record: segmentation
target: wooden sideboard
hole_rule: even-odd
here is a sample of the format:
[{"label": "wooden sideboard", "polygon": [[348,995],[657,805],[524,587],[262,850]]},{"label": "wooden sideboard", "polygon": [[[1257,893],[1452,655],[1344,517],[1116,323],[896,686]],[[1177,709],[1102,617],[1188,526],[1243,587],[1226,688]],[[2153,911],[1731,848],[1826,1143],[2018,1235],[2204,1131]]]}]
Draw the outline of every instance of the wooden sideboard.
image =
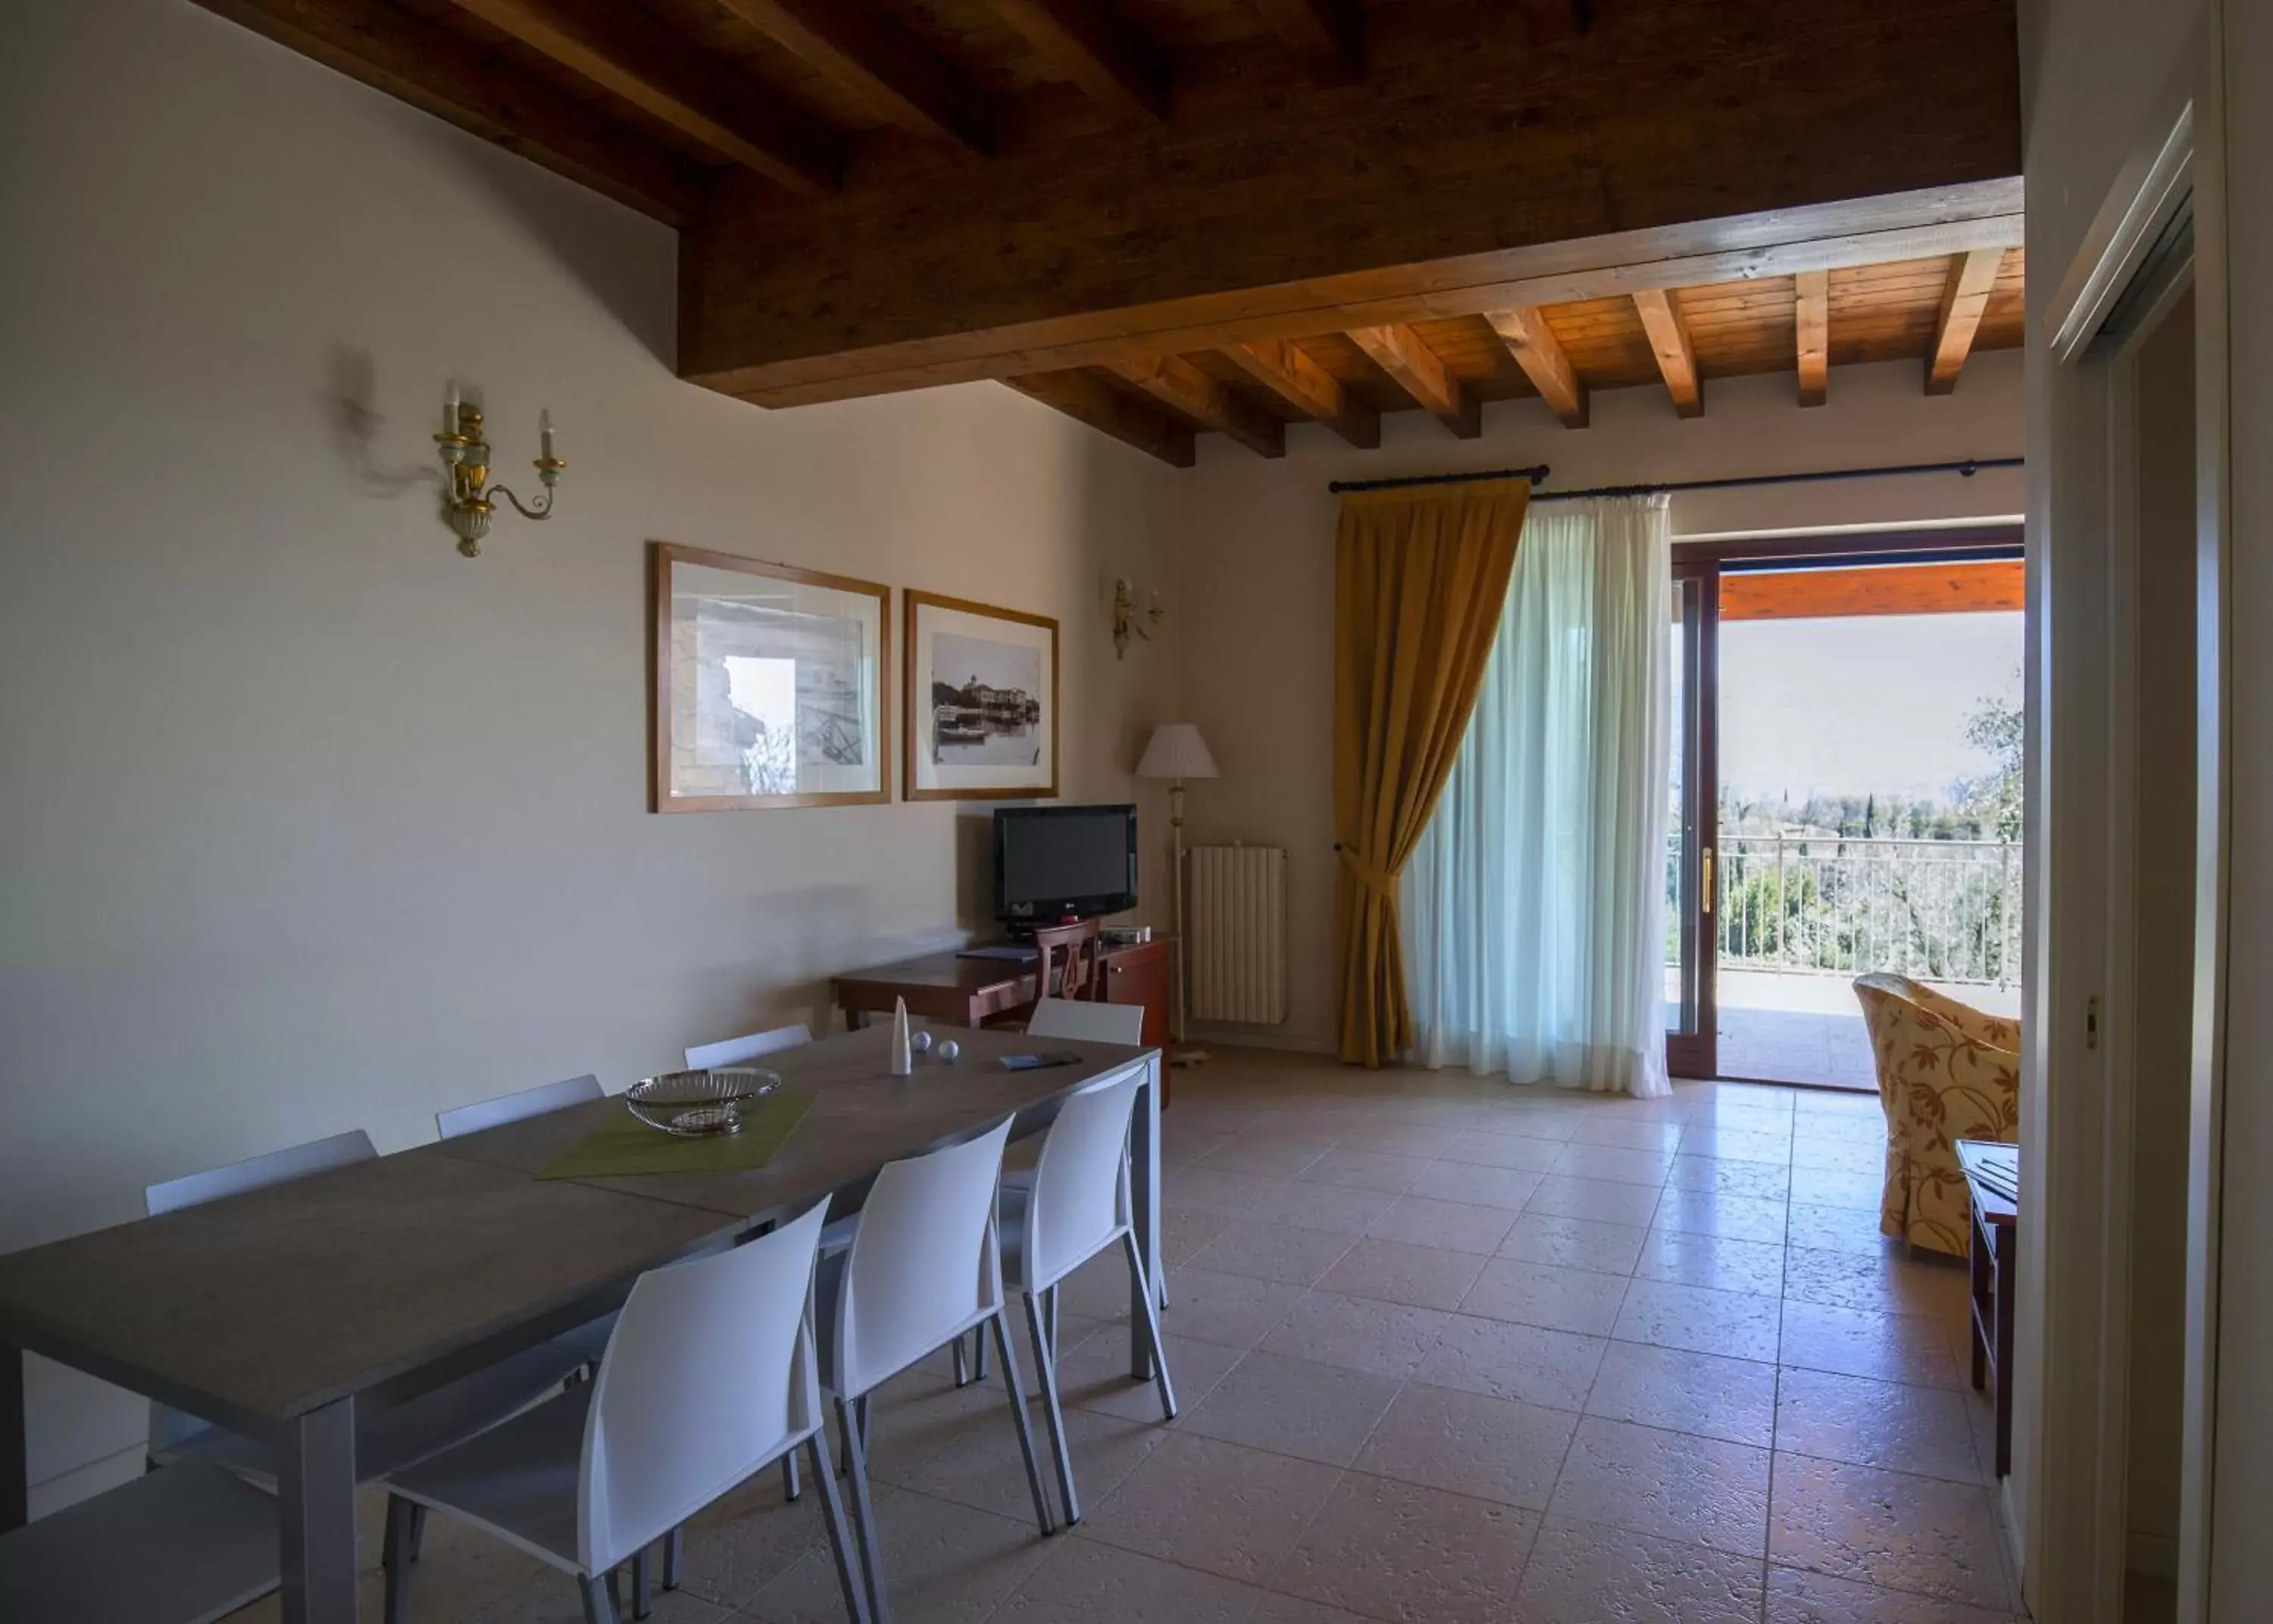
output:
[{"label": "wooden sideboard", "polygon": [[[1036,974],[1034,962],[966,957],[947,951],[851,972],[834,978],[836,1001],[850,1029],[858,1029],[873,1014],[890,1014],[896,999],[904,999],[911,1015],[972,1028],[1036,1000]],[[1107,949],[1101,957],[1107,1002],[1141,1007],[1144,1010],[1144,1043],[1163,1048],[1169,1042],[1173,987],[1170,940],[1158,935],[1150,942]]]}]

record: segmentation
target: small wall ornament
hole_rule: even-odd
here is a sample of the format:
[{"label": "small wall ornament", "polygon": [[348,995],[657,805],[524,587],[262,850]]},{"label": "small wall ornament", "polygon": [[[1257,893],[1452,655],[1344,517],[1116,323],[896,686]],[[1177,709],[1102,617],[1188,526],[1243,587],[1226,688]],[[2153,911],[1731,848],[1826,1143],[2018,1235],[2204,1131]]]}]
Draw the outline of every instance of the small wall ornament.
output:
[{"label": "small wall ornament", "polygon": [[484,438],[483,413],[477,406],[461,400],[458,386],[453,382],[446,394],[443,431],[434,436],[445,470],[446,488],[444,513],[446,521],[459,538],[459,551],[469,558],[477,557],[493,520],[496,498],[502,496],[522,517],[540,521],[551,516],[558,479],[567,465],[555,455],[554,430],[549,409],[539,413],[540,454],[533,465],[545,490],[532,505],[524,503],[508,489],[489,482],[490,447]]}]

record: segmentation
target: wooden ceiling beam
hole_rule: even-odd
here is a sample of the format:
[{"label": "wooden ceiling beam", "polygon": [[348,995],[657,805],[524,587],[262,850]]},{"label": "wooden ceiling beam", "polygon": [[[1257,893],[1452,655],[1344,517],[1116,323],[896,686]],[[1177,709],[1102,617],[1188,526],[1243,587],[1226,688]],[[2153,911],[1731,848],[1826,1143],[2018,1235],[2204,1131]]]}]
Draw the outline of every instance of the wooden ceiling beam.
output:
[{"label": "wooden ceiling beam", "polygon": [[1481,403],[1409,326],[1394,325],[1352,329],[1347,335],[1406,393],[1446,425],[1455,438],[1470,439],[1481,437]]},{"label": "wooden ceiling beam", "polygon": [[1722,621],[2021,611],[2025,608],[2024,565],[2020,559],[1951,561],[1905,565],[1733,573],[1722,577],[1717,617]]},{"label": "wooden ceiling beam", "polygon": [[1796,335],[1798,404],[1803,408],[1821,406],[1827,400],[1828,343],[1828,272],[1815,270],[1796,273]]},{"label": "wooden ceiling beam", "polygon": [[1926,366],[1925,392],[1932,396],[1953,393],[1969,352],[2002,262],[2002,250],[1984,249],[1953,257]]},{"label": "wooden ceiling beam", "polygon": [[694,44],[634,9],[607,0],[454,0],[461,8],[701,143],[795,192],[814,196],[835,190],[843,167],[842,144],[835,134],[787,110],[756,84],[739,78]]},{"label": "wooden ceiling beam", "polygon": [[1702,389],[1690,334],[1677,302],[1677,294],[1669,288],[1637,291],[1632,297],[1677,415],[1684,418],[1700,416],[1704,410]]},{"label": "wooden ceiling beam", "polygon": [[1221,353],[1287,406],[1324,424],[1356,448],[1374,449],[1381,443],[1378,412],[1347,390],[1340,381],[1297,345],[1285,340],[1267,339],[1250,344],[1228,346]]},{"label": "wooden ceiling beam", "polygon": [[1355,0],[1255,0],[1257,11],[1302,64],[1314,84],[1330,87],[1356,83],[1363,75],[1362,11]]},{"label": "wooden ceiling beam", "polygon": [[1485,313],[1486,318],[1496,330],[1527,377],[1566,427],[1578,429],[1588,426],[1589,405],[1587,389],[1538,307],[1524,307]]},{"label": "wooden ceiling beam", "polygon": [[991,114],[983,91],[956,68],[865,0],[722,0],[724,8],[820,72],[852,92],[878,115],[904,128],[935,136],[983,153],[991,148]]},{"label": "wooden ceiling beam", "polygon": [[1114,370],[1130,384],[1208,428],[1219,431],[1263,458],[1281,458],[1285,453],[1284,423],[1177,355],[1150,357],[1129,356]]},{"label": "wooden ceiling beam", "polygon": [[197,0],[206,10],[669,225],[688,225],[701,211],[705,189],[697,172],[660,145],[610,121],[582,103],[433,23],[379,0]]},{"label": "wooden ceiling beam", "polygon": [[1160,122],[1167,115],[1168,75],[1166,62],[1151,42],[1104,0],[994,0],[994,10],[1050,61],[1099,102],[1129,119]]},{"label": "wooden ceiling beam", "polygon": [[1196,462],[1195,436],[1188,426],[1151,408],[1086,370],[1069,370],[1009,377],[1001,380],[1009,387],[1176,468],[1189,468]]}]

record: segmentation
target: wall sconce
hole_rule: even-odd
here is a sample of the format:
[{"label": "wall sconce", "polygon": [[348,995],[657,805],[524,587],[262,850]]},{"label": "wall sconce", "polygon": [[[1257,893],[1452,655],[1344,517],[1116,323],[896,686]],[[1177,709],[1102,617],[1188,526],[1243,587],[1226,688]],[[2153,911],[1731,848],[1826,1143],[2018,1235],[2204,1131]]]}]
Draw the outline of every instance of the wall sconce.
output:
[{"label": "wall sconce", "polygon": [[508,488],[488,483],[490,448],[484,437],[482,411],[475,405],[461,402],[459,389],[454,382],[446,399],[444,431],[434,436],[446,475],[445,520],[459,539],[459,550],[469,558],[477,557],[494,517],[494,498],[501,495],[523,517],[538,521],[550,517],[554,507],[554,488],[566,463],[554,455],[554,433],[549,410],[540,413],[540,455],[533,463],[545,490],[534,505],[525,505]]},{"label": "wall sconce", "polygon": [[[1152,633],[1137,619],[1138,610],[1130,581],[1123,578],[1115,580],[1114,588],[1112,634],[1117,658],[1123,658],[1131,634],[1150,641]],[[1151,603],[1143,612],[1144,621],[1157,626],[1165,616],[1158,588],[1151,593]]]}]

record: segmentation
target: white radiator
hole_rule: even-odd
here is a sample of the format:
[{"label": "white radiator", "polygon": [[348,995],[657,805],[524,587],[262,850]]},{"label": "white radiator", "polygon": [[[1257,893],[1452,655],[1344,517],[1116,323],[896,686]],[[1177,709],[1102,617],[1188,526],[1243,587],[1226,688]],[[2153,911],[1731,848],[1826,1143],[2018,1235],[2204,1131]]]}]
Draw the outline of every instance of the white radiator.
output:
[{"label": "white radiator", "polygon": [[1189,871],[1189,940],[1191,1016],[1195,1019],[1274,1025],[1287,1020],[1286,850],[1280,848],[1237,845],[1192,847],[1186,852]]}]

